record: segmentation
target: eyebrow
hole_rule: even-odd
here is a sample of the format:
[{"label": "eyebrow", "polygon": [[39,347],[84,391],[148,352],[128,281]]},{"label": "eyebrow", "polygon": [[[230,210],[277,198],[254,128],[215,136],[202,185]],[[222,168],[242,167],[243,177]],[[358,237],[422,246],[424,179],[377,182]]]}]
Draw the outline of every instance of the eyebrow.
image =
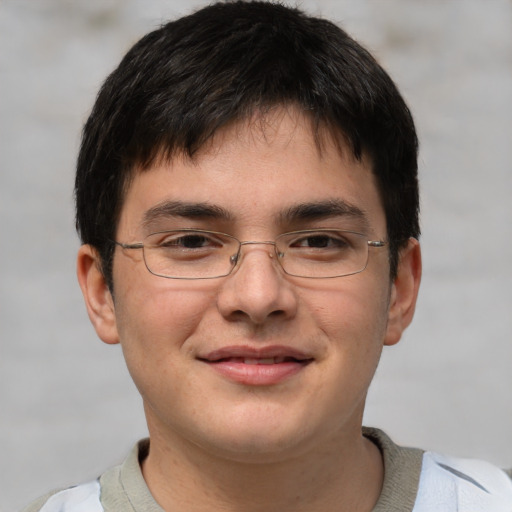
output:
[{"label": "eyebrow", "polygon": [[173,217],[180,217],[192,219],[208,219],[231,220],[233,217],[229,211],[217,205],[213,205],[205,202],[193,203],[178,201],[164,201],[145,211],[142,222],[142,226],[146,227],[160,220],[164,220]]},{"label": "eyebrow", "polygon": [[[339,199],[330,199],[321,201],[302,203],[290,206],[279,213],[278,222],[285,224],[339,217],[347,217],[359,222],[362,228],[368,228],[369,224],[366,213],[360,208],[346,201]],[[154,223],[174,217],[202,220],[209,219],[227,221],[232,221],[235,217],[230,211],[220,206],[204,202],[188,202],[172,200],[162,202],[149,209],[144,213],[142,221],[143,227],[148,227]]]},{"label": "eyebrow", "polygon": [[361,223],[363,228],[368,228],[369,226],[367,215],[364,210],[346,201],[338,199],[331,199],[322,201],[303,203],[292,206],[283,211],[280,215],[281,221],[288,221],[286,222],[299,221],[318,220],[336,217],[348,217]]}]

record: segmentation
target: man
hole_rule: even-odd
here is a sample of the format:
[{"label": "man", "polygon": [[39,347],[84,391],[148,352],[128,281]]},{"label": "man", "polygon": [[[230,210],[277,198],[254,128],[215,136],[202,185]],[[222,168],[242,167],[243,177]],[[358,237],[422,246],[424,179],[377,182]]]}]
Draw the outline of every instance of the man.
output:
[{"label": "man", "polygon": [[412,319],[421,276],[418,211],[417,140],[411,114],[390,78],[367,52],[335,25],[283,6],[261,2],[217,3],[154,31],[135,44],[103,86],[84,130],[76,177],[77,226],[83,243],[78,256],[78,277],[92,324],[104,343],[121,343],[128,368],[143,398],[150,438],[139,443],[123,465],[107,471],[96,481],[46,495],[26,510],[54,511],[344,511],[511,511],[512,483],[506,473],[484,462],[458,460],[432,453],[398,447],[381,431],[361,427],[365,398],[384,345],[396,344]]}]

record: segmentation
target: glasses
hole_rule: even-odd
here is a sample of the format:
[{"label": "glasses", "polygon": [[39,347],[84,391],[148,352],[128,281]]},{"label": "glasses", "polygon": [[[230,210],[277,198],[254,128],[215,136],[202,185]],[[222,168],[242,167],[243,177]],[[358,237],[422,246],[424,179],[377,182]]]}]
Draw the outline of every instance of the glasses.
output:
[{"label": "glasses", "polygon": [[381,248],[387,244],[383,241],[368,241],[366,235],[350,231],[327,229],[305,230],[290,232],[279,235],[274,241],[241,241],[228,234],[212,231],[188,229],[158,232],[148,235],[143,242],[131,244],[113,242],[124,249],[142,249],[145,264],[150,273],[164,278],[177,279],[210,279],[223,277],[229,275],[241,260],[241,248],[246,245],[266,245],[273,246],[276,259],[285,273],[292,276],[307,278],[335,278],[359,273],[366,269],[369,256],[369,247]]}]

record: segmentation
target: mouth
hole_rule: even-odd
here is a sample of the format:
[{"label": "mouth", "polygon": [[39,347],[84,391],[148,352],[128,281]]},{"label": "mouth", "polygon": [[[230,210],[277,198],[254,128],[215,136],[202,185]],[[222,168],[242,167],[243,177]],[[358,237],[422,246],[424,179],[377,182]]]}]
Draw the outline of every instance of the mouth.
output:
[{"label": "mouth", "polygon": [[252,386],[269,386],[281,383],[302,372],[309,364],[313,362],[314,358],[291,347],[276,346],[256,349],[252,347],[240,346],[235,346],[213,351],[198,359],[224,378],[237,383]]},{"label": "mouth", "polygon": [[227,362],[242,363],[248,365],[268,365],[279,364],[287,362],[301,362],[306,360],[300,360],[290,357],[278,356],[280,357],[266,357],[262,358],[248,357],[229,357],[223,358],[209,362],[217,363],[220,362]]}]

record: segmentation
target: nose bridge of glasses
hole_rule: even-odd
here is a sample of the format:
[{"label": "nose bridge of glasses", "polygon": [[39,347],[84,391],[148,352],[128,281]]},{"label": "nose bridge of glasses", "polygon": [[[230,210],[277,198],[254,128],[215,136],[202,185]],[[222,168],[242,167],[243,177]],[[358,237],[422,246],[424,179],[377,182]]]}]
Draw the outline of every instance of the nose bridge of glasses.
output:
[{"label": "nose bridge of glasses", "polygon": [[230,258],[231,264],[235,265],[239,263],[241,259],[241,254],[242,246],[255,245],[269,245],[273,247],[273,250],[268,253],[270,258],[273,258],[276,253],[279,257],[279,254],[277,250],[277,246],[275,241],[239,241],[239,248],[236,254],[232,255]]},{"label": "nose bridge of glasses", "polygon": [[275,247],[276,246],[276,242],[274,241],[241,241],[240,244],[240,246],[249,245],[271,245]]}]

